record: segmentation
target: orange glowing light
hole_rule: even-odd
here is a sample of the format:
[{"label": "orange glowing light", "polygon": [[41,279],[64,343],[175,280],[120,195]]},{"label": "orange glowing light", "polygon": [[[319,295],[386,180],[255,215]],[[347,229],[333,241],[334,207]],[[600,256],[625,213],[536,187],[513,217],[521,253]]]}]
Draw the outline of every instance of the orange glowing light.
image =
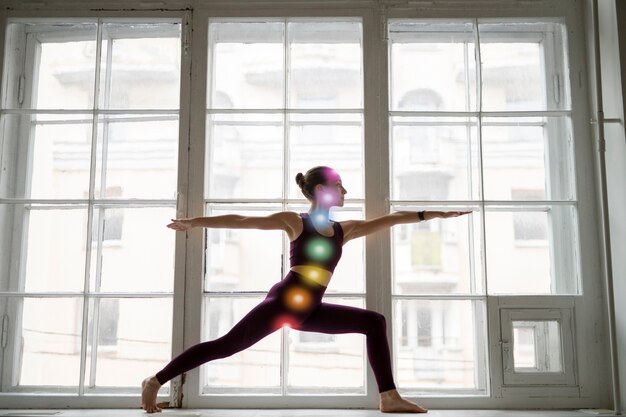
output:
[{"label": "orange glowing light", "polygon": [[286,291],[284,297],[284,302],[291,310],[296,311],[302,311],[306,310],[310,308],[312,303],[312,296],[310,290],[302,287],[293,287]]}]

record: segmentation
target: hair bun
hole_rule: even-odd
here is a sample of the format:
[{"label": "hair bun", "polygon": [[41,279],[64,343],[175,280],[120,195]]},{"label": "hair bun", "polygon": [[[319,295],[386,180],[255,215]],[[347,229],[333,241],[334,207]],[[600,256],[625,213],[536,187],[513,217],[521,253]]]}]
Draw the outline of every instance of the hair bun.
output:
[{"label": "hair bun", "polygon": [[296,176],[295,179],[297,184],[301,187],[303,186],[305,181],[304,176],[300,171]]}]

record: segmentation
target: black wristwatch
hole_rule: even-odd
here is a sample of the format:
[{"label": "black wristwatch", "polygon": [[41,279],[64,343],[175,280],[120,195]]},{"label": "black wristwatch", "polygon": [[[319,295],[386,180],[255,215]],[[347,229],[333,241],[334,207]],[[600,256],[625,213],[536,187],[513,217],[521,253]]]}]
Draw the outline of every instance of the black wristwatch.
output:
[{"label": "black wristwatch", "polygon": [[418,217],[420,221],[424,221],[425,219],[425,210],[422,210],[418,212]]}]

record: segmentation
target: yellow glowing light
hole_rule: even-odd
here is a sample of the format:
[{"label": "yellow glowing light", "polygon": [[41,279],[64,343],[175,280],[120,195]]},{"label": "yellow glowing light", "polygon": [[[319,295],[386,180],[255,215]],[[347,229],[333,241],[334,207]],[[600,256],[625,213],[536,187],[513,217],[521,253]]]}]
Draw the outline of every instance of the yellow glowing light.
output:
[{"label": "yellow glowing light", "polygon": [[327,287],[332,276],[331,272],[322,268],[312,265],[299,265],[291,268],[294,271],[300,274],[309,280],[312,284],[315,283]]}]

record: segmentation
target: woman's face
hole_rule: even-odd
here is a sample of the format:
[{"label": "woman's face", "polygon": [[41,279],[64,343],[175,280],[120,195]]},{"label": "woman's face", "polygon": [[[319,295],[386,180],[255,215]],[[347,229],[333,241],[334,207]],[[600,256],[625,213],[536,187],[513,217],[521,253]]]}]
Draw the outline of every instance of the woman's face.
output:
[{"label": "woman's face", "polygon": [[316,188],[316,197],[319,205],[326,207],[338,206],[342,207],[344,204],[344,196],[348,191],[343,187],[341,179],[337,174],[328,178],[326,185],[319,184]]}]

